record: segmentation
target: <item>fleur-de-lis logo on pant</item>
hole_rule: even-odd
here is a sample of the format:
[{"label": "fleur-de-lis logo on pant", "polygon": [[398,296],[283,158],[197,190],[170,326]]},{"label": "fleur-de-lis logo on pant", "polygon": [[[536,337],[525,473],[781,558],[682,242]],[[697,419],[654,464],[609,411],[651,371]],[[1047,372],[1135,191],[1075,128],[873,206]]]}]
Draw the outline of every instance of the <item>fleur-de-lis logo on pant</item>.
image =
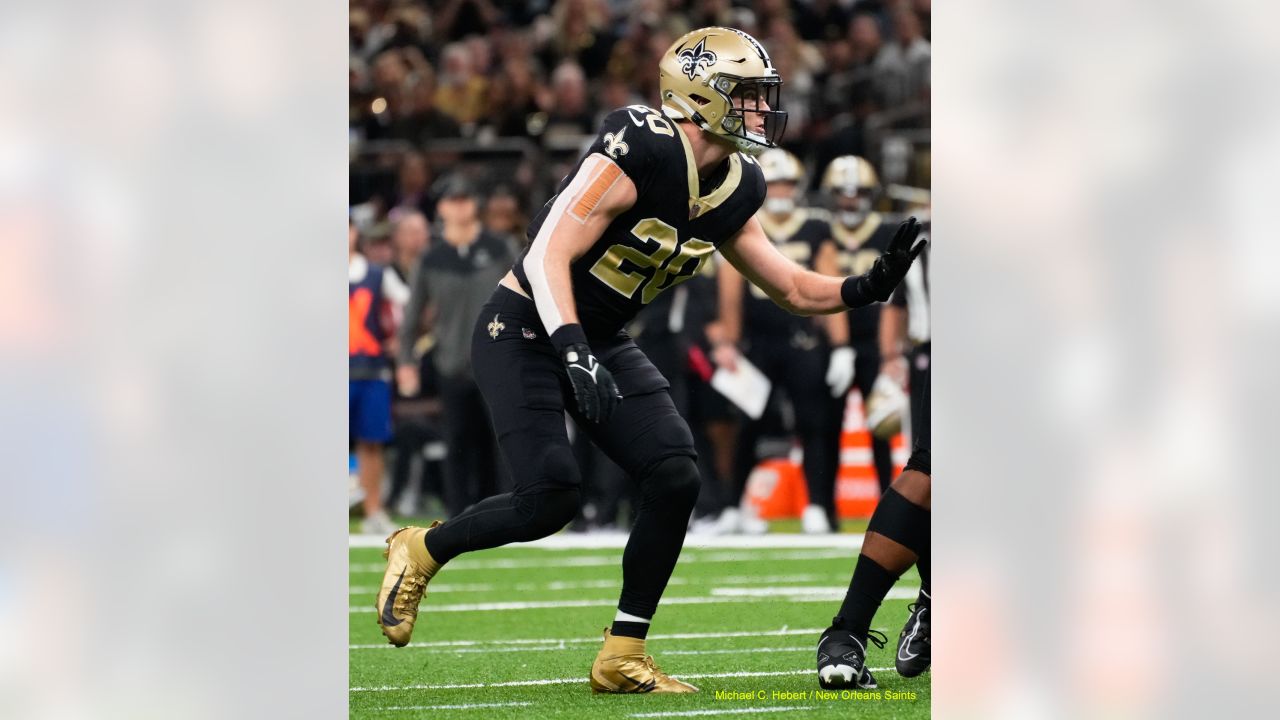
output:
[{"label": "fleur-de-lis logo on pant", "polygon": [[717,62],[718,57],[714,51],[705,49],[705,36],[694,47],[684,49],[677,54],[677,59],[680,64],[681,70],[689,80],[693,80],[698,71],[698,67],[708,67]]},{"label": "fleur-de-lis logo on pant", "polygon": [[495,314],[494,318],[487,326],[489,334],[492,339],[496,339],[501,331],[505,328],[505,324],[499,321],[499,315]]}]

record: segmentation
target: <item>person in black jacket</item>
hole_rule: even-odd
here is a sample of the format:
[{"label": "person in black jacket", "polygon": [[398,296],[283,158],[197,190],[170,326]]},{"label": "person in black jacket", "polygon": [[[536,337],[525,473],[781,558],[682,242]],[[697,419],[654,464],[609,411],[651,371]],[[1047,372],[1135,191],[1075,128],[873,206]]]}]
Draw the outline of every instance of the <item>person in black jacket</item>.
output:
[{"label": "person in black jacket", "polygon": [[472,327],[482,307],[514,260],[508,242],[484,229],[479,218],[479,197],[472,185],[459,175],[444,180],[437,209],[441,226],[414,279],[399,342],[397,378],[402,394],[416,394],[419,368],[413,357],[414,342],[425,309],[429,315],[435,338],[434,359],[439,378],[448,454],[445,466],[444,501],[449,516],[455,516],[471,504],[500,491],[502,471],[487,410],[471,371],[470,340]]}]

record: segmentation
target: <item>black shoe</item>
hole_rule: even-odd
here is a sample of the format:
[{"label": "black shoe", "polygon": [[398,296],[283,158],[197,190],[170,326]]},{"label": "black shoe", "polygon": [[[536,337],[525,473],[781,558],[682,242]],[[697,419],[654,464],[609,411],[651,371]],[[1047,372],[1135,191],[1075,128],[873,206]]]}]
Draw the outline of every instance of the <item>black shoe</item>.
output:
[{"label": "black shoe", "polygon": [[[819,684],[822,689],[875,689],[877,684],[866,664],[866,644],[851,633],[840,628],[841,618],[837,617],[820,638],[817,651],[817,663]],[[881,633],[871,630],[867,639],[880,648],[884,648],[887,640]]]},{"label": "black shoe", "polygon": [[916,603],[909,606],[911,613],[899,637],[895,663],[897,671],[901,676],[909,678],[917,676],[929,669],[931,660],[930,627],[931,622],[930,597],[923,589]]}]

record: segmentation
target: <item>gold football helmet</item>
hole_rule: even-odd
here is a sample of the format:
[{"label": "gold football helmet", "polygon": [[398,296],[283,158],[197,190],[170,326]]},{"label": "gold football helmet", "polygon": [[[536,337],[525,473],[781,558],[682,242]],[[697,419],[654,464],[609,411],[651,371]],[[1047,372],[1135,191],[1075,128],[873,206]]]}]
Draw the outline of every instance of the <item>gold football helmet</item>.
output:
[{"label": "gold football helmet", "polygon": [[[659,66],[659,82],[663,112],[669,118],[690,120],[706,131],[732,144],[739,150],[754,155],[766,148],[776,147],[785,129],[787,113],[780,110],[780,92],[782,81],[763,46],[748,34],[732,28],[710,27],[693,31],[678,39],[664,55]],[[763,117],[763,127],[751,128],[746,114],[757,114]]]},{"label": "gold football helmet", "polygon": [[822,177],[820,188],[832,203],[832,210],[840,223],[847,227],[856,227],[868,216],[881,193],[881,185],[875,169],[866,159],[851,154],[834,159],[828,166]]}]

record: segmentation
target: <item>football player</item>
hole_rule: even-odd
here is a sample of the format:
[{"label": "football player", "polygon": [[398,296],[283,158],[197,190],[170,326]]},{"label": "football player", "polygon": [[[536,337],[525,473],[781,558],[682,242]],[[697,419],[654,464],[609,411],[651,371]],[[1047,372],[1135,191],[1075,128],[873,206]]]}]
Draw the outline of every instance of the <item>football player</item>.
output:
[{"label": "football player", "polygon": [[931,516],[930,347],[927,324],[928,290],[926,255],[895,294],[892,305],[884,308],[885,331],[882,342],[887,360],[885,371],[896,383],[906,383],[908,361],[902,357],[906,315],[911,314],[910,387],[912,451],[904,470],[883,493],[869,524],[845,599],[831,625],[821,636],[817,650],[819,685],[824,688],[872,688],[877,685],[866,665],[866,647],[868,640],[883,648],[888,638],[869,628],[874,614],[892,586],[911,565],[917,565],[923,585],[899,638],[895,666],[901,676],[914,678],[929,667],[931,659],[930,627],[931,623],[930,569]]},{"label": "football player", "polygon": [[[888,247],[896,230],[874,208],[882,192],[878,176],[873,166],[863,158],[851,155],[836,158],[828,166],[822,177],[820,188],[832,211],[832,234],[837,245],[839,275],[856,275],[867,271]],[[853,308],[841,319],[847,322],[848,350],[839,359],[848,364],[840,370],[847,373],[861,395],[865,409],[880,371],[881,359],[878,342],[880,307]],[[871,440],[873,460],[882,494],[893,480],[892,454],[888,439],[873,433]],[[843,427],[845,396],[841,394],[832,398],[827,414],[833,419],[826,424],[830,435],[827,442],[838,448]],[[839,457],[837,452],[825,471],[834,479],[839,466]],[[835,522],[834,506],[827,506],[831,520]]]},{"label": "football player", "polygon": [[[803,530],[810,533],[830,532],[834,522],[834,488],[838,459],[838,436],[831,438],[829,413],[823,411],[834,397],[844,399],[854,375],[854,354],[848,343],[848,326],[844,318],[835,314],[814,318],[797,316],[774,304],[761,288],[743,281],[742,275],[728,266],[720,274],[722,339],[713,352],[718,365],[731,369],[736,365],[737,347],[789,398],[794,409],[794,429],[803,446],[803,469],[811,500],[802,517]],[[767,149],[758,160],[766,183],[766,199],[756,219],[780,253],[802,266],[829,275],[838,275],[838,254],[826,211],[798,205],[805,172],[797,157],[782,149]],[[739,497],[756,462],[756,446],[764,421],[745,421],[738,436],[734,478]]]},{"label": "football player", "polygon": [[376,601],[377,620],[392,645],[408,644],[428,582],[452,559],[462,553],[545,537],[563,528],[578,512],[581,479],[566,432],[564,412],[638,484],[639,506],[622,560],[623,579],[617,615],[589,672],[590,687],[598,693],[695,692],[697,688],[666,675],[645,652],[645,636],[679,554],[700,483],[690,431],[670,400],[665,380],[621,328],[656,295],[693,275],[716,249],[784,308],[803,314],[830,313],[887,299],[921,248],[916,221],[906,222],[886,256],[866,275],[841,279],[806,271],[780,254],[754,218],[766,191],[754,153],[777,144],[787,115],[777,108],[781,79],[761,43],[738,30],[714,27],[694,31],[678,39],[659,62],[660,110],[631,105],[608,114],[597,138],[528,227],[530,245],[500,283],[476,324],[472,340],[474,375],[486,401],[513,482],[514,492],[489,497],[444,523],[401,529],[388,538],[387,569]]},{"label": "football player", "polygon": [[[910,388],[910,414],[913,436],[913,451],[923,451],[923,466],[928,477],[930,441],[931,324],[930,320],[929,253],[925,252],[895,291],[889,303],[882,306],[881,348],[887,380],[901,386],[906,381]],[[931,663],[931,549],[927,536],[918,549],[917,567],[921,580],[921,589],[916,601],[909,606],[910,614],[899,636],[895,664],[897,670],[903,677],[915,677],[929,668]],[[924,233],[930,232],[926,223]]]}]

